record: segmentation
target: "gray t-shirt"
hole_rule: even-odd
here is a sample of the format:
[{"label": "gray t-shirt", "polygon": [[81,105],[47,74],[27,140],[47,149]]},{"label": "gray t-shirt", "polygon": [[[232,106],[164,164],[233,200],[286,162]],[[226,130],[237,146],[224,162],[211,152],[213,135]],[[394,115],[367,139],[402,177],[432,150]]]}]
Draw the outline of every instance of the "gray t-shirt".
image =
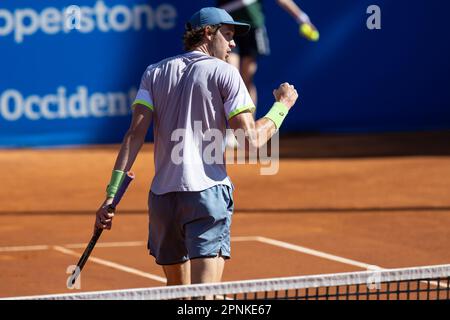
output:
[{"label": "gray t-shirt", "polygon": [[220,184],[233,187],[227,174],[224,156],[225,134],[228,119],[239,113],[256,108],[237,69],[224,61],[197,51],[192,51],[159,62],[148,67],[144,73],[134,104],[139,103],[153,110],[154,132],[154,149],[155,175],[151,187],[152,193],[159,194],[178,191],[201,191]]}]

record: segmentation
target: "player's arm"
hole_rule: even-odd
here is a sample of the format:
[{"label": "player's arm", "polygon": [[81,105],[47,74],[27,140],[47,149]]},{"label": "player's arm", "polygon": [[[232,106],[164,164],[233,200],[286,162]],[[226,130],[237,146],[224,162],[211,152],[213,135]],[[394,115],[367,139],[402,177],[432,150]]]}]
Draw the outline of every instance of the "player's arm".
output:
[{"label": "player's arm", "polygon": [[279,88],[274,90],[273,93],[276,101],[271,109],[266,116],[256,121],[255,121],[251,112],[249,111],[243,112],[236,115],[229,119],[229,125],[234,131],[241,130],[244,132],[246,139],[246,150],[250,147],[254,149],[258,149],[269,141],[279,128],[284,119],[297,100],[298,96],[297,90],[293,86],[288,83],[282,83]]},{"label": "player's arm", "polygon": [[153,112],[146,106],[138,103],[135,104],[132,118],[130,126],[124,137],[121,147],[114,166],[114,170],[119,170],[125,172],[130,170],[145,140],[146,135],[151,123]]},{"label": "player's arm", "polygon": [[300,8],[293,0],[277,0],[278,5],[282,8],[294,18],[300,26],[300,33],[309,40],[316,41],[318,40],[319,34],[316,27],[312,23],[308,15],[303,11]]},{"label": "player's arm", "polygon": [[290,0],[277,0],[278,5],[282,8],[288,13],[299,23],[310,23],[310,20],[307,14],[300,9],[300,8],[294,1]]},{"label": "player's arm", "polygon": [[123,176],[126,172],[130,170],[145,140],[146,135],[151,123],[153,112],[146,106],[138,103],[135,104],[132,118],[130,126],[124,137],[114,167],[110,183],[108,186],[107,191],[106,199],[97,212],[95,226],[102,229],[111,229],[112,218],[114,217],[114,213],[108,213],[106,208],[112,201],[113,197],[119,186]]}]

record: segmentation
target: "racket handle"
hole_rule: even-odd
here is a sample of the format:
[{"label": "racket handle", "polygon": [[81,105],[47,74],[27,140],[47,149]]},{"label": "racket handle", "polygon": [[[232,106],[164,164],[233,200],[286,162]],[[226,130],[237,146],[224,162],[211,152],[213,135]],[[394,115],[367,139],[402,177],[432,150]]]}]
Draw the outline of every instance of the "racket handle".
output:
[{"label": "racket handle", "polygon": [[[128,171],[130,172],[127,172],[117,192],[113,199],[112,203],[108,206],[108,211],[109,213],[113,212],[115,208],[121,200],[130,183],[135,177],[133,173],[133,172]],[[113,209],[110,211],[109,210]]]}]

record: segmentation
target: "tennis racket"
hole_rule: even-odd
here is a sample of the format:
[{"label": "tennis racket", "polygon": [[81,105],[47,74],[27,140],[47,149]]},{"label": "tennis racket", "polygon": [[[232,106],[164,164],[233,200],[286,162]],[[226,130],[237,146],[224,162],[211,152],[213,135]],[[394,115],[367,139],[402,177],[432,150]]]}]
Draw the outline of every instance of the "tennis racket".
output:
[{"label": "tennis racket", "polygon": [[[79,260],[75,269],[72,274],[69,278],[67,283],[69,287],[73,287],[76,281],[88,259],[95,246],[103,231],[103,229],[96,228],[94,233],[84,252]],[[110,213],[114,212],[116,207],[119,203],[122,197],[126,191],[130,183],[135,177],[132,172],[127,172],[122,183],[121,184],[116,194],[113,199],[112,203],[108,206],[107,211]]]}]

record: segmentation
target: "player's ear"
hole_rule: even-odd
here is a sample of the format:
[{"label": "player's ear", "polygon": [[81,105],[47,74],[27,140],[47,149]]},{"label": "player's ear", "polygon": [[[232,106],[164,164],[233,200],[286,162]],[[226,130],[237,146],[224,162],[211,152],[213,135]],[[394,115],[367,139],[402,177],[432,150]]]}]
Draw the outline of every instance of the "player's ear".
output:
[{"label": "player's ear", "polygon": [[206,26],[204,30],[204,35],[207,40],[211,41],[213,38],[213,31],[211,27],[212,26]]}]

